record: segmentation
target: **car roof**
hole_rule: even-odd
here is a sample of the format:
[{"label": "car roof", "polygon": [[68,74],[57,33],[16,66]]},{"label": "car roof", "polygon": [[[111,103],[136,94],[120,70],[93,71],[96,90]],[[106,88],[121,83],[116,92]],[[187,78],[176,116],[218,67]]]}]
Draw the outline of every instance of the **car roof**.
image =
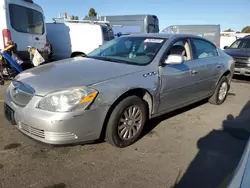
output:
[{"label": "car roof", "polygon": [[201,39],[206,40],[206,39],[196,35],[188,34],[174,34],[158,33],[141,33],[137,34],[133,34],[122,36],[123,37],[135,36],[140,37],[145,37],[160,38],[166,38],[164,39],[173,38],[189,38],[189,37]]}]

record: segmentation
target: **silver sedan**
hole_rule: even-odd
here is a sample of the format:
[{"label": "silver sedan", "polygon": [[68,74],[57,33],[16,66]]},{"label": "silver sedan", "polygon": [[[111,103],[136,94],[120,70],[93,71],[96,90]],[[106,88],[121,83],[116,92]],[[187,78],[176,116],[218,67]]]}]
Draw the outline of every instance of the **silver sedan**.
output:
[{"label": "silver sedan", "polygon": [[28,70],[18,75],[9,86],[5,94],[5,100],[4,109],[6,118],[21,131],[25,134],[37,140],[51,144],[70,144],[98,140],[103,133],[107,141],[116,147],[126,147],[138,140],[147,120],[206,98],[208,98],[210,103],[218,105],[222,104],[226,99],[233,73],[234,67],[234,60],[209,41],[197,36],[189,35],[143,34],[120,37],[107,43],[90,53],[85,57],[78,57],[55,62]]}]

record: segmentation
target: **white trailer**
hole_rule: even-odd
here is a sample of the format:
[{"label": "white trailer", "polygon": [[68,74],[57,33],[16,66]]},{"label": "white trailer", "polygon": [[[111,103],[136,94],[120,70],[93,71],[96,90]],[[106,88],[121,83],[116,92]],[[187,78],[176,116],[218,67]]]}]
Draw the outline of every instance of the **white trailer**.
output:
[{"label": "white trailer", "polygon": [[96,19],[103,21],[108,21],[112,27],[115,34],[119,33],[119,32],[123,34],[142,33],[158,33],[159,31],[159,21],[156,15],[148,15],[144,14],[146,15],[116,15],[104,16],[100,16]]}]

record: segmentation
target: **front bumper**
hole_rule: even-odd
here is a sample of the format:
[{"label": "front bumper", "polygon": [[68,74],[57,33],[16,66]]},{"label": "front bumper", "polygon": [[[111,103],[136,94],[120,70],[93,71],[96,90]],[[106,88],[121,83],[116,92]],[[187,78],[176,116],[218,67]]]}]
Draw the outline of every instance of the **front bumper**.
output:
[{"label": "front bumper", "polygon": [[250,76],[250,63],[246,63],[236,62],[235,64],[234,73],[235,75],[239,75]]},{"label": "front bumper", "polygon": [[30,137],[34,139],[45,143],[58,145],[65,144],[83,143],[84,142],[96,140],[100,137],[104,121],[109,108],[109,106],[98,107],[98,108],[75,112],[65,113],[57,113],[44,111],[36,108],[37,103],[40,101],[41,97],[35,96],[30,101],[25,107],[21,107],[16,104],[12,101],[11,97],[7,90],[5,97],[5,103],[4,107],[6,117],[11,116],[6,112],[8,107],[13,110],[13,115],[14,121],[12,121],[8,118],[8,120],[18,128],[21,132]]},{"label": "front bumper", "polygon": [[250,76],[250,68],[236,68],[235,67],[234,72],[235,75],[239,75]]}]

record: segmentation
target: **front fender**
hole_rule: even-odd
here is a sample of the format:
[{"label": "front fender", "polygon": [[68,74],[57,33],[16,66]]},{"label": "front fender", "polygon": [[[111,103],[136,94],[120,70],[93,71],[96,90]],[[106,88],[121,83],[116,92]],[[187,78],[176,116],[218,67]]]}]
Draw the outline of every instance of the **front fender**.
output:
[{"label": "front fender", "polygon": [[[106,105],[110,106],[120,97],[125,93],[133,89],[138,89],[140,88],[145,90],[149,92],[149,93],[152,97],[152,100],[153,104],[158,104],[157,101],[159,101],[159,93],[158,95],[159,82],[158,71],[156,71],[154,75],[152,70],[147,70],[138,72],[132,74],[119,77],[99,83],[90,86],[98,90],[99,93],[95,101],[95,105]],[[151,73],[152,72],[153,73],[149,75],[150,72]],[[144,74],[149,74],[147,76]],[[154,107],[153,110],[155,110]]]}]

